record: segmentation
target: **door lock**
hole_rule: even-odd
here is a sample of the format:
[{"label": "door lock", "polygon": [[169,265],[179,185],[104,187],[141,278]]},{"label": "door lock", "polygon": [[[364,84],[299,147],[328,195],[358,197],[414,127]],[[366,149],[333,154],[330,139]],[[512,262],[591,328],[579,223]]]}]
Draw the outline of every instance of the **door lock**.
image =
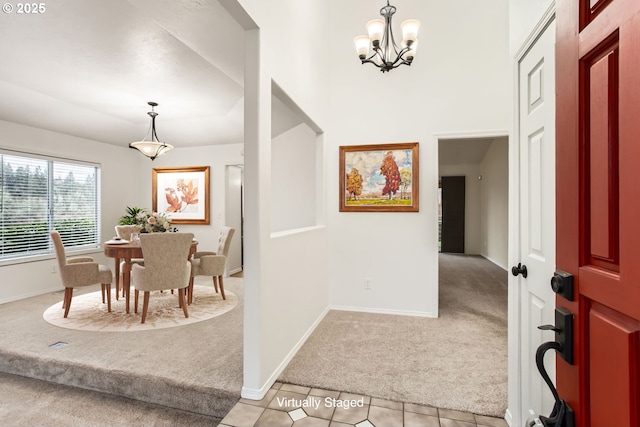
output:
[{"label": "door lock", "polygon": [[574,301],[573,294],[574,284],[573,282],[574,276],[566,272],[561,270],[554,271],[554,275],[551,280],[551,287],[554,292],[560,295],[566,299],[570,301]]},{"label": "door lock", "polygon": [[517,276],[516,277],[521,273],[523,278],[527,278],[528,273],[526,265],[524,265],[520,263],[519,262],[517,266],[513,266],[511,271],[513,276]]}]

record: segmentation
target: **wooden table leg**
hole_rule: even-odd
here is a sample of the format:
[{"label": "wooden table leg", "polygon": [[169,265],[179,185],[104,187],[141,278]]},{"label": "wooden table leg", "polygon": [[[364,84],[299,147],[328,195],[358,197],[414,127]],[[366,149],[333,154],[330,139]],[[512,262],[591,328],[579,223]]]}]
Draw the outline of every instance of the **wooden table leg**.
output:
[{"label": "wooden table leg", "polygon": [[[120,279],[120,260],[119,258],[115,258],[115,278],[116,290],[115,288],[116,293],[115,296],[117,301],[119,299]],[[123,293],[123,298],[124,296],[124,291]]]},{"label": "wooden table leg", "polygon": [[123,274],[123,293],[125,294],[126,302],[126,314],[130,313],[130,288],[131,266],[131,258],[123,260],[125,261],[124,265]]}]

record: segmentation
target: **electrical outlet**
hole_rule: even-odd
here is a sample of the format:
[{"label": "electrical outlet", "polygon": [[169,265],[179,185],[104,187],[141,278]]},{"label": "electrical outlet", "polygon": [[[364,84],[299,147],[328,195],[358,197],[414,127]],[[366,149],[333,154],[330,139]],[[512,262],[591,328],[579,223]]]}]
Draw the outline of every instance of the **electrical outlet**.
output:
[{"label": "electrical outlet", "polygon": [[371,282],[371,278],[365,278],[364,281],[364,289],[366,290],[370,290],[372,289]]},{"label": "electrical outlet", "polygon": [[56,274],[57,272],[56,266],[54,265],[52,266],[51,267],[51,274]]}]

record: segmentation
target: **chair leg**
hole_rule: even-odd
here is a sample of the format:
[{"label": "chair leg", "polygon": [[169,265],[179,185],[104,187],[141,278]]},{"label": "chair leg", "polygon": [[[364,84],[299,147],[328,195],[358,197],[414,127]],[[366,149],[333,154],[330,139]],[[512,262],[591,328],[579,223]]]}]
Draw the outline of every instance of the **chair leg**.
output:
[{"label": "chair leg", "polygon": [[65,288],[65,298],[64,296],[65,302],[65,307],[64,318],[67,318],[69,311],[73,292],[73,288]]},{"label": "chair leg", "polygon": [[[150,291],[144,291],[143,302],[143,307],[141,323],[145,323],[148,307]],[[136,291],[136,295],[138,293],[137,289]]]},{"label": "chair leg", "polygon": [[105,284],[101,284],[101,290],[102,302],[104,305],[105,301],[105,292],[106,294]]},{"label": "chair leg", "polygon": [[219,288],[218,283],[217,276],[213,276],[212,278],[214,286],[214,289],[216,293],[219,293]]},{"label": "chair leg", "polygon": [[111,310],[111,284],[109,283],[103,285],[106,286],[107,301],[108,311],[110,314]]},{"label": "chair leg", "polygon": [[185,318],[189,318],[187,306],[185,299],[185,288],[181,288],[178,290],[179,300],[181,301],[183,310],[185,317]]},{"label": "chair leg", "polygon": [[139,291],[136,289],[134,292],[134,313],[137,314],[138,310],[138,303],[139,295]]},{"label": "chair leg", "polygon": [[190,279],[188,290],[188,303],[189,305],[192,304],[193,300],[194,280],[194,277],[192,276]]},{"label": "chair leg", "polygon": [[222,276],[218,276],[219,285],[220,289],[220,292],[223,298],[223,300],[226,300],[226,297],[224,291],[223,280],[223,276],[221,275]]}]

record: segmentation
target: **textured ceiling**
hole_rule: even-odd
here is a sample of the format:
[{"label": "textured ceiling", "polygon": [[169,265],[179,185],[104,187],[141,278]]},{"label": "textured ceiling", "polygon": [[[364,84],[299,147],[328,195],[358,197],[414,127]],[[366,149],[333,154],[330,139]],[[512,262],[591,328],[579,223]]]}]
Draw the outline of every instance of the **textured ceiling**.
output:
[{"label": "textured ceiling", "polygon": [[[38,15],[5,14],[0,21],[0,59],[0,119],[124,146],[146,135],[149,125],[147,101],[158,102],[157,132],[161,140],[179,147],[243,142],[243,109],[244,31],[216,0],[58,0],[46,4],[46,12]],[[273,109],[276,116],[274,133],[297,122],[282,104]]]},{"label": "textured ceiling", "polygon": [[454,139],[440,140],[438,147],[439,165],[445,165],[472,164],[477,164],[481,163],[492,142],[497,138],[492,137],[490,138],[460,139]]}]

